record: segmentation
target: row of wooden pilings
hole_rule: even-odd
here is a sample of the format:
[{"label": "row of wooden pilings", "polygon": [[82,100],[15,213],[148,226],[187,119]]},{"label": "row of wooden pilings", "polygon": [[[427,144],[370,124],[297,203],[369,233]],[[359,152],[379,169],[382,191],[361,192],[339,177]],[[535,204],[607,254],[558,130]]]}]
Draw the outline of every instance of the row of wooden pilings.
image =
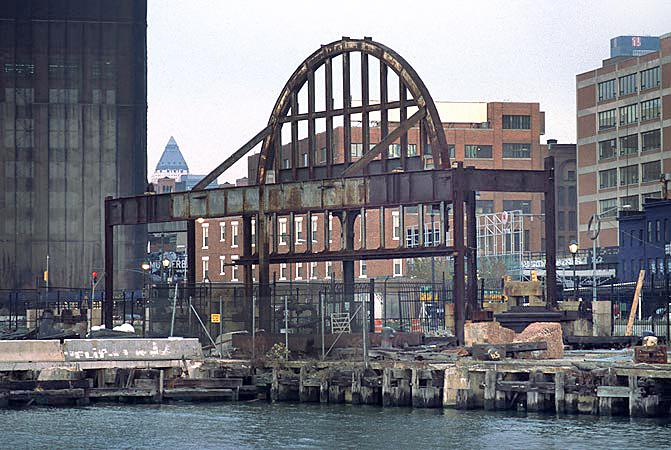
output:
[{"label": "row of wooden pilings", "polygon": [[410,368],[387,367],[366,369],[362,366],[339,367],[335,366],[318,368],[305,365],[299,368],[273,367],[270,394],[272,401],[290,401],[332,403],[345,403],[390,406],[410,406],[420,408],[440,408],[443,404],[444,370],[418,367]]},{"label": "row of wooden pilings", "polygon": [[319,367],[304,365],[300,367],[273,367],[270,385],[270,400],[275,401],[287,401],[364,404],[388,406],[410,406],[420,408],[454,407],[458,409],[519,410],[567,414],[626,415],[644,417],[668,416],[671,408],[671,379],[659,371],[607,368],[592,370],[573,368],[521,366],[500,367],[476,365],[472,366],[438,365],[431,367],[376,367],[364,369],[361,365]]},{"label": "row of wooden pilings", "polygon": [[654,378],[642,370],[640,375],[622,375],[614,368],[595,370],[555,370],[548,372],[538,369],[523,372],[517,371],[499,371],[494,368],[467,372],[465,386],[457,390],[456,407],[462,409],[508,410],[512,409],[541,412],[554,412],[559,414],[628,415],[634,417],[650,417],[669,416],[671,404],[671,380],[664,378]]}]

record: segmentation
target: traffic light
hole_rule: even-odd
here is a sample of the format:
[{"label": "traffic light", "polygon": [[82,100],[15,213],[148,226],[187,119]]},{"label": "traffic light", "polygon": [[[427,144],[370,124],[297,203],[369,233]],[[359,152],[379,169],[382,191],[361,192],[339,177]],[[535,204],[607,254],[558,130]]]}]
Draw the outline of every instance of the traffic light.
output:
[{"label": "traffic light", "polygon": [[95,284],[97,281],[97,272],[95,271],[94,270],[91,274],[92,279],[92,283]]}]

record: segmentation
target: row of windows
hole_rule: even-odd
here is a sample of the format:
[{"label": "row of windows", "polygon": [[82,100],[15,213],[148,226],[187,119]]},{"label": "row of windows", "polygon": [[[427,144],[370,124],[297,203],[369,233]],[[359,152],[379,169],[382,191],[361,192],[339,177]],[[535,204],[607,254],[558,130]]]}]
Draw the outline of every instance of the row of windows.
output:
[{"label": "row of windows", "polygon": [[[644,101],[639,104],[634,104],[623,106],[619,108],[619,122],[620,126],[634,124],[639,121],[639,110],[640,112],[640,120],[645,121],[659,118],[661,113],[661,103],[659,98]],[[599,130],[614,128],[617,123],[617,115],[618,109],[614,108],[606,111],[602,111],[598,113],[598,122]]]},{"label": "row of windows", "polygon": [[[531,158],[531,143],[504,143],[502,154],[503,158]],[[491,159],[493,156],[492,145],[484,145],[466,144],[464,149],[465,151],[465,158],[474,159]],[[352,143],[350,154],[352,158],[359,158],[363,156],[363,148],[361,143]],[[401,148],[400,144],[390,144],[388,152],[388,158],[400,158]],[[416,144],[408,144],[407,157],[418,156]],[[451,143],[448,147],[450,159],[455,157],[455,145]],[[431,154],[431,147],[427,146],[427,154]],[[370,144],[371,149],[377,144]]]},{"label": "row of windows", "polygon": [[[573,231],[577,230],[577,220],[575,211],[569,211],[567,216],[564,211],[559,211],[557,215],[557,226],[558,230],[562,231],[566,229]],[[566,217],[568,217],[568,224],[566,224]]]},{"label": "row of windows", "polygon": [[[639,165],[635,164],[619,168],[620,186],[630,185],[639,183]],[[661,161],[654,161],[640,164],[641,168],[642,182],[657,181],[661,174]],[[612,188],[617,186],[617,182],[618,168],[599,171],[599,189],[605,189]]]},{"label": "row of windows", "polygon": [[531,129],[531,115],[502,115],[502,129],[520,129],[527,130]]},{"label": "row of windows", "polygon": [[[657,274],[662,275],[667,274],[671,274],[671,258],[666,258],[666,260],[662,258],[648,258],[647,272],[654,275]],[[633,279],[638,276],[640,270],[646,268],[644,259],[633,259],[629,261],[625,260],[622,261],[623,266],[621,272],[625,275],[631,273]]]},{"label": "row of windows", "polygon": [[[318,263],[316,262],[305,263],[306,274],[304,267],[304,263],[297,263],[293,264],[293,274],[295,280],[312,279],[317,279],[317,275]],[[239,266],[233,263],[238,259],[238,255],[232,255],[230,263],[226,263],[225,256],[220,256],[220,276],[226,276],[226,267],[230,267],[231,275],[231,281],[239,281]],[[279,280],[283,281],[290,278],[289,272],[291,268],[289,264],[283,263],[279,267]],[[402,259],[393,259],[393,276],[398,277],[403,275],[403,264]],[[209,265],[209,257],[203,257],[202,262],[202,274],[203,280],[210,280]],[[367,278],[367,262],[362,260],[359,263],[359,278]],[[331,279],[334,275],[332,263],[329,261],[325,263],[325,279]],[[256,267],[252,265],[252,278],[255,280]]]},{"label": "row of windows", "polygon": [[[608,199],[599,200],[599,213],[605,217],[615,217],[617,214],[617,198],[612,198]],[[638,195],[633,195],[631,196],[626,196],[620,197],[620,208],[625,208],[629,211],[639,210],[639,204]],[[646,193],[642,195],[644,203],[647,198],[661,198],[661,191]]]},{"label": "row of windows", "polygon": [[[601,101],[612,99],[616,97],[617,89],[617,84],[619,84],[619,96],[629,95],[637,92],[637,82],[636,84],[637,73],[627,75],[622,76],[617,79],[613,79],[598,83],[598,100]],[[641,91],[658,87],[660,82],[660,67],[658,66],[640,72],[640,87]]]},{"label": "row of windows", "polygon": [[[661,132],[658,128],[657,129],[641,133],[640,134],[641,147],[640,152],[655,151],[661,149]],[[619,140],[620,156],[638,155],[639,151],[639,133],[620,137]],[[599,160],[615,158],[617,156],[618,140],[615,138],[599,141]]]},{"label": "row of windows", "polygon": [[671,228],[669,228],[670,223],[668,219],[647,220],[647,228],[644,233],[644,229],[639,229],[637,234],[636,231],[621,231],[621,240],[620,245],[624,247],[629,246],[642,246],[644,242],[653,243],[651,242],[664,243],[671,240]]}]

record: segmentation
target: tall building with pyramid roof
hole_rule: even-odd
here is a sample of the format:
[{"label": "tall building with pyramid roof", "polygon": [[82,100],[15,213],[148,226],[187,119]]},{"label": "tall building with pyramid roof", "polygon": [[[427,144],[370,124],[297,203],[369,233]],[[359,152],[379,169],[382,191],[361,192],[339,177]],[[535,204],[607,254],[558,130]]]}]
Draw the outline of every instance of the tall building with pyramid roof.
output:
[{"label": "tall building with pyramid roof", "polygon": [[173,136],[171,136],[157,165],[151,179],[152,183],[156,183],[160,179],[168,177],[176,181],[180,181],[181,177],[189,174],[189,169],[187,164]]}]

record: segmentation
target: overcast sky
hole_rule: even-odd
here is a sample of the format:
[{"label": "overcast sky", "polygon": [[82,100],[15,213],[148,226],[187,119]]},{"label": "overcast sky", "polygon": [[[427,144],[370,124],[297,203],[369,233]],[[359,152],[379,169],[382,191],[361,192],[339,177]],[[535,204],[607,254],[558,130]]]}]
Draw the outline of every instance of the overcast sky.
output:
[{"label": "overcast sky", "polygon": [[[345,1],[258,1],[148,0],[148,170],[151,175],[170,136],[174,136],[193,174],[207,174],[265,126],[280,91],[297,66],[321,45],[349,36],[356,39],[368,36],[400,53],[415,69],[436,101],[497,101],[538,102],[546,115],[546,133],[540,140],[555,138],[561,143],[575,142],[575,75],[598,67],[609,55],[609,39],[619,35],[660,35],[671,31],[671,1],[570,0],[500,1]],[[219,181],[231,181],[246,175],[246,162],[232,167]]]}]

